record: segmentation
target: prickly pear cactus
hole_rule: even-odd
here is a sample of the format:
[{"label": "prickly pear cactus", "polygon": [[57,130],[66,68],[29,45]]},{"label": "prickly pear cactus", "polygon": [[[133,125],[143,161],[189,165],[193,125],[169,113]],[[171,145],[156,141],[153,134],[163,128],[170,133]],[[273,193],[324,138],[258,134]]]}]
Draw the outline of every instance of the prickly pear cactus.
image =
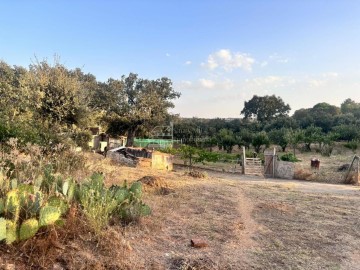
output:
[{"label": "prickly pear cactus", "polygon": [[18,221],[20,208],[20,203],[18,194],[18,190],[14,189],[16,190],[12,190],[7,193],[5,205],[5,213],[7,214],[11,214],[13,219],[14,219],[16,223],[17,219]]},{"label": "prickly pear cactus", "polygon": [[136,198],[141,198],[142,194],[142,186],[141,182],[134,182],[131,186],[129,190],[133,193]]},{"label": "prickly pear cactus", "polygon": [[67,195],[69,188],[70,184],[70,180],[66,180],[68,181],[64,181],[62,187],[62,193],[64,196],[68,196]]},{"label": "prickly pear cactus", "polygon": [[36,191],[35,194],[30,194],[28,195],[27,204],[27,211],[31,217],[33,217],[37,216],[39,212],[43,202],[43,195],[41,191]]},{"label": "prickly pear cactus", "polygon": [[48,205],[43,207],[40,210],[39,227],[45,226],[53,224],[59,219],[61,215],[61,211],[59,207],[51,206]]},{"label": "prickly pear cactus", "polygon": [[5,200],[2,198],[0,198],[0,215],[2,215],[4,213],[5,209]]},{"label": "prickly pear cactus", "polygon": [[0,191],[4,192],[4,194],[7,190],[7,183],[8,181],[6,179],[6,175],[4,171],[2,170],[4,169],[0,169]]},{"label": "prickly pear cactus", "polygon": [[43,182],[43,178],[44,177],[40,176],[36,178],[34,182],[34,190],[36,191],[40,191],[41,186]]},{"label": "prickly pear cactus", "polygon": [[118,187],[112,191],[114,195],[113,196],[113,197],[116,201],[119,205],[120,204],[128,198],[129,194],[129,193],[128,189]]},{"label": "prickly pear cactus", "polygon": [[16,179],[12,179],[11,182],[11,189],[16,189],[18,185],[18,180]]},{"label": "prickly pear cactus", "polygon": [[49,206],[53,206],[60,209],[61,214],[65,214],[69,208],[69,207],[66,201],[65,202],[62,198],[55,196],[51,196],[47,201],[47,205]]},{"label": "prickly pear cactus", "polygon": [[0,241],[4,240],[5,238],[6,240],[6,220],[4,218],[0,218]]},{"label": "prickly pear cactus", "polygon": [[151,214],[151,209],[148,205],[144,204],[141,205],[140,214],[142,216],[147,216]]},{"label": "prickly pear cactus", "polygon": [[20,204],[21,209],[27,209],[28,205],[29,196],[34,193],[34,189],[32,185],[23,184],[19,184],[17,189],[18,189],[19,202]]},{"label": "prickly pear cactus", "polygon": [[30,238],[34,236],[37,232],[39,228],[39,223],[37,219],[33,218],[31,219],[26,220],[21,224],[19,232],[19,240],[25,240]]},{"label": "prickly pear cactus", "polygon": [[73,199],[75,194],[76,184],[74,181],[72,181],[69,186],[67,193],[67,198],[68,202],[71,202]]},{"label": "prickly pear cactus", "polygon": [[7,244],[11,244],[17,240],[17,226],[16,222],[10,220],[6,220],[6,242]]}]

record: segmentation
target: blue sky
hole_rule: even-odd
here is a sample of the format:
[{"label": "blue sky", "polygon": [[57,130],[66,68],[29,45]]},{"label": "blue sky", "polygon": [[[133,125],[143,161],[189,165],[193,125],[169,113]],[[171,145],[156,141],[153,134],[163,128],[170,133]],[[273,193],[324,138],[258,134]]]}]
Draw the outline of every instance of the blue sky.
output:
[{"label": "blue sky", "polygon": [[70,68],[80,67],[103,81],[110,77],[119,78],[124,74],[134,72],[145,78],[154,79],[164,76],[171,78],[176,90],[182,93],[173,112],[185,117],[239,117],[245,101],[256,95],[277,95],[290,104],[292,111],[305,107],[311,107],[320,101],[338,105],[349,97],[360,103],[360,1],[283,0],[221,1],[202,0],[96,1],[10,1],[0,0],[0,59],[11,65],[28,66],[35,57],[40,59],[47,58],[51,61],[54,54],[59,55],[63,64]]}]

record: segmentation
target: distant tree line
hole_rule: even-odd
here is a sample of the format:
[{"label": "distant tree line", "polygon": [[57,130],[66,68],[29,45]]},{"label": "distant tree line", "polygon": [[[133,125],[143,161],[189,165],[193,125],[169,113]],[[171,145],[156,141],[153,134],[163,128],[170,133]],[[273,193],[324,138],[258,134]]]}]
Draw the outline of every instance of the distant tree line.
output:
[{"label": "distant tree line", "polygon": [[344,101],[339,107],[325,103],[319,103],[311,108],[296,110],[292,116],[289,116],[290,106],[283,101],[280,97],[272,96],[265,96],[261,97],[255,95],[252,99],[244,103],[244,107],[241,113],[244,117],[236,119],[222,119],[178,118],[175,124],[174,137],[181,140],[186,143],[198,147],[212,149],[212,147],[217,146],[229,153],[237,146],[253,147],[256,152],[263,150],[271,144],[280,146],[283,152],[287,148],[294,150],[301,145],[303,151],[311,151],[313,145],[316,145],[318,150],[325,155],[330,155],[336,141],[345,141],[347,146],[352,149],[356,149],[359,144],[360,136],[360,104],[349,98]]}]

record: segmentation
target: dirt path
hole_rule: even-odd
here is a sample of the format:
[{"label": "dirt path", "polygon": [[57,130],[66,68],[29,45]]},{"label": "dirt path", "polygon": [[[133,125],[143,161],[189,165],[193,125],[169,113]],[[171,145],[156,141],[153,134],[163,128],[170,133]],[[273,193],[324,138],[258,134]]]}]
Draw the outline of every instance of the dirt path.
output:
[{"label": "dirt path", "polygon": [[240,174],[226,173],[210,171],[207,171],[208,175],[215,177],[219,179],[225,179],[238,180],[244,183],[257,183],[263,185],[268,185],[272,186],[277,185],[280,187],[288,187],[294,190],[299,191],[311,193],[318,193],[341,194],[356,195],[360,195],[360,186],[345,185],[339,184],[334,184],[314,182],[296,180],[278,179],[266,178],[258,176],[245,176]]},{"label": "dirt path", "polygon": [[[111,169],[106,173],[109,177],[109,184],[118,183],[124,180],[133,181],[145,175],[152,175],[161,178],[175,193],[164,196],[155,190],[147,192],[144,199],[152,208],[153,214],[145,219],[138,225],[132,225],[120,230],[122,241],[128,245],[131,252],[128,256],[132,269],[164,270],[169,269],[178,270],[189,269],[213,270],[270,269],[359,269],[360,223],[360,191],[358,187],[299,181],[261,178],[209,171],[207,179],[198,179],[184,175],[184,170],[177,168],[175,172],[164,172],[140,168],[121,168],[115,171]],[[208,243],[208,247],[196,250],[190,246],[190,239],[195,237],[203,239]]]},{"label": "dirt path", "polygon": [[[184,176],[182,172],[166,175],[168,185],[177,192],[172,195],[161,196],[155,192],[147,194],[147,201],[153,209],[153,215],[149,218],[144,220],[140,226],[126,232],[125,236],[138,256],[138,269],[248,269],[252,263],[251,252],[257,243],[253,240],[255,233],[259,230],[259,226],[252,217],[253,205],[244,195],[241,187],[234,181],[214,178],[200,179]],[[205,248],[197,249],[190,246],[190,241],[193,237],[202,239],[209,245]]]}]

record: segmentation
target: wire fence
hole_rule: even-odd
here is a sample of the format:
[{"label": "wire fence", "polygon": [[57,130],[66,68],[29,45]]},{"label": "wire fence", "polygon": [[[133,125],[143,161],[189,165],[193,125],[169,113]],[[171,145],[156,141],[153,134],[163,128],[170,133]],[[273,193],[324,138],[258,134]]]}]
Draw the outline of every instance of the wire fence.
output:
[{"label": "wire fence", "polygon": [[174,143],[178,143],[180,141],[176,140],[158,139],[139,139],[135,138],[134,141],[134,146],[137,147],[146,148],[159,149],[172,148]]}]

